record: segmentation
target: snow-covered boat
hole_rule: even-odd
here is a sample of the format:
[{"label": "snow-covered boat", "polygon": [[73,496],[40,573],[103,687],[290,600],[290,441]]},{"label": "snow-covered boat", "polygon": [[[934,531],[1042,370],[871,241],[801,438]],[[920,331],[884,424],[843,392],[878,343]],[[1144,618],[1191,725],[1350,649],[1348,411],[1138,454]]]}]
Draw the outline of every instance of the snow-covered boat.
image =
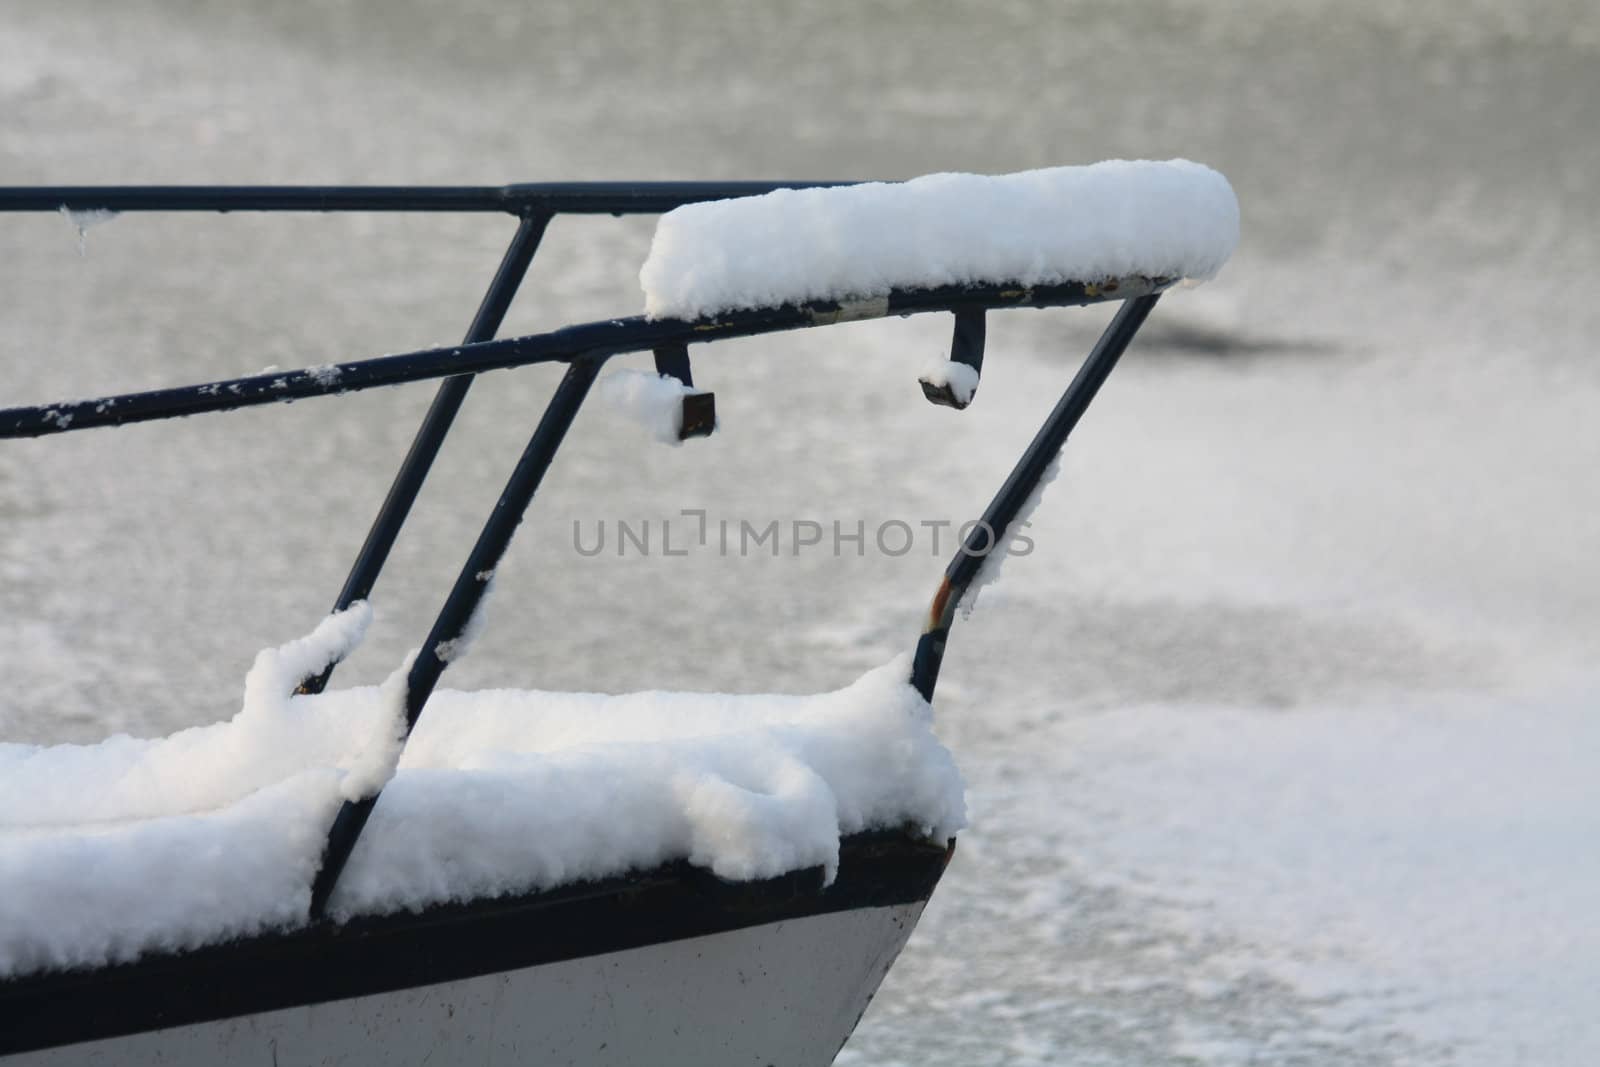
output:
[{"label": "snow-covered boat", "polygon": [[[965,812],[954,760],[932,733],[930,705],[956,606],[988,577],[1068,436],[1165,288],[1216,273],[1237,241],[1237,205],[1224,178],[1197,164],[1178,161],[1063,168],[995,178],[942,174],[898,184],[575,184],[448,188],[0,188],[0,211],[484,211],[517,215],[519,227],[462,345],[142,393],[0,411],[0,437],[40,436],[442,378],[438,393],[331,614],[308,636],[258,655],[234,719],[150,741],[119,737],[94,746],[0,746],[0,1059],[9,1064],[373,1063],[820,1064],[831,1062],[914,927],[952,852]],[[944,573],[915,652],[825,695],[462,693],[437,688],[445,668],[467,650],[497,565],[576,414],[611,356],[652,351],[657,373],[622,382],[639,410],[673,441],[714,432],[714,398],[693,386],[689,345],[889,315],[953,313],[951,360],[923,375],[927,398],[959,410],[974,400],[988,311],[1122,301],[1122,306]],[[420,649],[381,686],[328,690],[329,675],[362,637],[374,582],[476,372],[548,362],[568,367]],[[503,340],[493,339],[551,218],[564,213],[664,213],[643,272],[646,314]]]}]

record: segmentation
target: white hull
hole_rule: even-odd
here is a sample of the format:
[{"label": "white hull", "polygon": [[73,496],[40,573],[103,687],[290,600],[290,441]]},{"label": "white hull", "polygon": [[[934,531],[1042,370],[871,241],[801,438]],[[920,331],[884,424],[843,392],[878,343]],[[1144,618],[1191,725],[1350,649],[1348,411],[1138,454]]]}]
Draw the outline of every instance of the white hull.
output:
[{"label": "white hull", "polygon": [[640,1064],[756,1067],[830,1064],[912,931],[923,902],[830,913],[485,976],[3,1057],[4,1067],[77,1067],[83,1065],[202,1067],[231,1064],[416,1067],[567,1065],[633,1067]]}]

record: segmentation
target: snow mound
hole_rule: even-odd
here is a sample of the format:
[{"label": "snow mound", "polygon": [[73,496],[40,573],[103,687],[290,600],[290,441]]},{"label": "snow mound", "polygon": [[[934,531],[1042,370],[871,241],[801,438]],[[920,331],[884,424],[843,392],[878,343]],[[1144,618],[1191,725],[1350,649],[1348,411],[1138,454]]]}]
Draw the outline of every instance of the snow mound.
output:
[{"label": "snow mound", "polygon": [[[514,690],[434,693],[339,884],[329,910],[339,919],[558,886],[686,859],[730,880],[755,879],[817,865],[833,878],[841,834],[911,825],[940,838],[964,826],[963,787],[951,756],[932,734],[930,708],[907,683],[908,665],[902,658],[833,693],[805,696],[647,692],[612,696]],[[0,747],[0,978],[46,969],[102,965],[303,924],[327,827],[390,715],[394,696],[378,685],[310,696],[288,696],[300,671],[349,646],[365,623],[365,609],[258,660],[245,708],[230,721],[148,741],[121,736],[90,746]],[[277,686],[276,707],[266,708],[269,683]]]},{"label": "snow mound", "polygon": [[731,310],[882,296],[893,290],[956,285],[1034,285],[1101,281],[1139,276],[1204,280],[1217,274],[1239,241],[1239,209],[1231,186],[1219,172],[1190,161],[1115,161],[1085,166],[1042,169],[1001,176],[948,173],[924,176],[911,181],[771,192],[761,196],[685,205],[661,216],[641,276],[648,318],[695,319]]}]

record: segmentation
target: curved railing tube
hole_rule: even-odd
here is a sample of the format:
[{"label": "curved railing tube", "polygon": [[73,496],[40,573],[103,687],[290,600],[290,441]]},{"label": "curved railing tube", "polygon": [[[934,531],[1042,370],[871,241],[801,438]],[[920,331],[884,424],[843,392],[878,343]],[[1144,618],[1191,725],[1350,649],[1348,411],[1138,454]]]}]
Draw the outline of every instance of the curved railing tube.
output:
[{"label": "curved railing tube", "polygon": [[1169,287],[1174,279],[1131,278],[1101,285],[1077,283],[1032,287],[947,287],[893,292],[884,297],[844,304],[826,301],[729,313],[707,320],[647,319],[638,316],[576,325],[551,332],[206,383],[99,398],[0,410],[0,438],[32,437],[334,395],[435,378],[551,362],[571,362],[582,357],[642,352],[673,344],[698,344],[866,319],[968,309],[1078,306],[1143,295]]}]

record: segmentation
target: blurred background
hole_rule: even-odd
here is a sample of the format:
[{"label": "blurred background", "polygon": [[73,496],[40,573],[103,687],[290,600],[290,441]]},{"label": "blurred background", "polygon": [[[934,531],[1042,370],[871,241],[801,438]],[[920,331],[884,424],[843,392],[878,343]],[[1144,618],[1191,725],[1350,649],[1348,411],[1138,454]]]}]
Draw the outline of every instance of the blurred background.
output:
[{"label": "blurred background", "polygon": [[[1582,296],[1600,265],[1600,9],[1587,0],[1420,0],[804,4],[334,0],[296,4],[0,0],[0,183],[490,183],[560,179],[903,178],[937,170],[1005,171],[1110,158],[1196,158],[1231,177],[1244,215],[1241,249],[1216,282],[1169,295],[1076,434],[1032,528],[1037,545],[955,630],[937,705],[940,729],[967,774],[972,820],[948,877],[841,1064],[1590,1064],[1600,1057],[1600,800],[1592,776],[1600,750],[1600,304]],[[717,346],[697,357],[696,380],[717,390],[721,433],[671,450],[592,404],[579,421],[499,574],[486,635],[446,678],[455,687],[830,689],[912,645],[945,553],[750,556],[580,556],[573,522],[663,520],[700,507],[714,520],[961,521],[978,513],[1110,312],[1103,309],[991,315],[983,390],[961,415],[921,401],[916,374],[949,340],[944,318],[869,323]],[[231,716],[254,651],[306,632],[328,608],[433,390],[420,386],[0,447],[0,739],[28,744],[156,734]],[[325,363],[459,340],[515,223],[502,216],[124,216],[80,234],[61,216],[0,217],[0,361],[6,406]],[[375,595],[375,629],[335,684],[379,681],[422,636],[555,380],[548,367],[479,381]],[[552,227],[504,333],[634,313],[651,220],[560,219]]]}]

